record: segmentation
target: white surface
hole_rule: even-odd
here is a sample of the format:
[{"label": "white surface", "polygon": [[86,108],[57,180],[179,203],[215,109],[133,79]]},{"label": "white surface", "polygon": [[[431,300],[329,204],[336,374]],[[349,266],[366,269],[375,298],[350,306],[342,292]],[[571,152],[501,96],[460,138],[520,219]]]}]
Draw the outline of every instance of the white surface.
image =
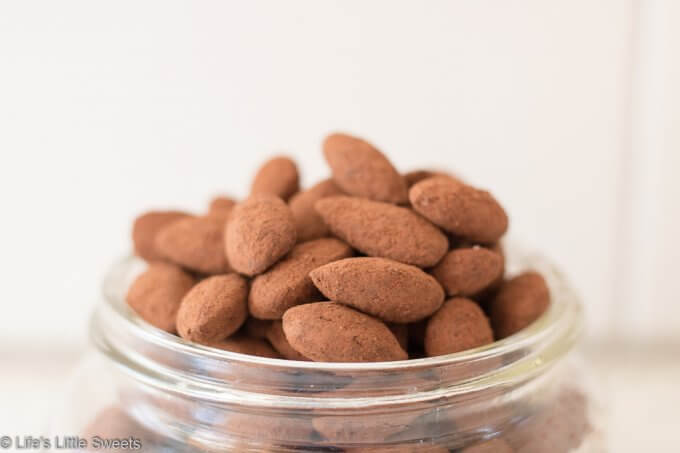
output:
[{"label": "white surface", "polygon": [[0,154],[0,199],[5,213],[2,224],[3,325],[0,336],[18,341],[84,342],[86,319],[96,298],[101,277],[109,262],[129,248],[128,233],[133,216],[148,208],[170,206],[201,210],[216,191],[242,195],[256,166],[270,153],[286,149],[301,162],[307,184],[328,174],[319,151],[320,140],[329,130],[342,129],[365,135],[385,150],[401,170],[430,164],[450,167],[497,194],[512,216],[512,231],[561,263],[586,299],[593,333],[607,335],[612,308],[624,303],[615,297],[621,237],[616,234],[629,102],[631,4],[617,1],[496,1],[458,2],[259,0],[248,2],[171,2],[9,1],[0,3]]},{"label": "white surface", "polygon": [[[672,452],[677,440],[676,430],[679,422],[680,392],[676,387],[680,379],[680,363],[676,360],[680,353],[680,345],[657,345],[647,348],[638,348],[608,345],[584,348],[595,386],[600,391],[596,395],[605,409],[606,431],[610,453]],[[0,361],[3,365],[3,372],[0,376],[0,387],[13,390],[3,393],[2,407],[0,411],[0,435],[37,435],[46,434],[45,425],[47,417],[60,395],[58,390],[65,387],[67,377],[76,362],[77,353],[70,351],[56,351],[48,356],[36,351],[19,356],[0,350]]]},{"label": "white surface", "polygon": [[618,312],[619,333],[638,338],[651,337],[667,338],[680,336],[680,281],[677,277],[677,268],[680,261],[680,180],[677,176],[680,165],[680,129],[677,122],[680,117],[680,36],[677,25],[680,15],[680,2],[669,0],[639,1],[638,23],[636,29],[635,64],[633,76],[633,108],[628,185],[621,196],[628,202],[628,210],[624,219],[630,226],[622,243],[629,246],[628,254],[621,255],[622,260],[619,296],[624,302]]}]

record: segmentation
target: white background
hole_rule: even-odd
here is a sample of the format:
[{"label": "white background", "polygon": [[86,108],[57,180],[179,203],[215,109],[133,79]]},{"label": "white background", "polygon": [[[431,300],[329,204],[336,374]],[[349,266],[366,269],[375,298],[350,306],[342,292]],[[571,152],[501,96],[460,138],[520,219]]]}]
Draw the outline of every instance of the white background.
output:
[{"label": "white background", "polygon": [[134,216],[150,208],[176,207],[200,211],[215,193],[245,195],[253,171],[270,154],[283,151],[297,158],[307,184],[327,176],[320,150],[320,140],[331,130],[346,130],[373,140],[403,170],[425,166],[444,166],[493,191],[511,214],[511,234],[540,249],[560,264],[582,295],[588,312],[591,343],[674,344],[680,342],[680,240],[680,184],[676,175],[680,169],[680,44],[677,29],[680,5],[672,0],[630,1],[382,1],[257,1],[189,2],[7,1],[0,3],[0,195],[3,210],[0,239],[2,290],[0,339],[6,357],[27,357],[47,351],[71,356],[86,343],[87,316],[98,299],[98,285],[110,261],[130,250],[129,229]]}]

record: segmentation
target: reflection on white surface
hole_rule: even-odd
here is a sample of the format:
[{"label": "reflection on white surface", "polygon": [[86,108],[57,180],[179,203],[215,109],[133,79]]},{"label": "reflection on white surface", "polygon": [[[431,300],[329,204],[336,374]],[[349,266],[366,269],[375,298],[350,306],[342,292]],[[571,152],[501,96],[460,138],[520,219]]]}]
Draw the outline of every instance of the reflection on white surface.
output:
[{"label": "reflection on white surface", "polygon": [[[593,385],[600,390],[599,396],[604,408],[607,439],[610,453],[637,453],[643,451],[669,451],[669,447],[675,445],[677,428],[680,418],[677,409],[680,405],[680,391],[676,388],[680,378],[680,363],[676,359],[680,354],[680,345],[660,345],[636,348],[613,344],[609,345],[591,345],[583,348],[593,373]],[[0,424],[2,435],[42,435],[50,412],[59,399],[61,389],[65,388],[69,376],[76,364],[79,354],[74,351],[0,351],[0,361],[3,365],[3,372],[0,376],[0,386],[3,390]]]}]

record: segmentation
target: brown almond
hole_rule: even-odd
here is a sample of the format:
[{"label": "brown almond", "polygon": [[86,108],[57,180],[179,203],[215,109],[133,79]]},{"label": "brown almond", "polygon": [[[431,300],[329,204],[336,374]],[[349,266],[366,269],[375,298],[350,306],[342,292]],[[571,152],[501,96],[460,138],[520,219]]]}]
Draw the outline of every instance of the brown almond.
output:
[{"label": "brown almond", "polygon": [[418,169],[420,170],[415,170],[405,173],[403,176],[408,188],[425,179],[437,176],[450,178],[456,181],[462,181],[457,177],[452,175],[446,172],[437,170]]},{"label": "brown almond", "polygon": [[253,317],[264,319],[281,319],[286,310],[294,306],[321,298],[309,275],[310,271],[320,266],[352,255],[352,249],[340,240],[333,238],[323,238],[297,244],[286,257],[264,273],[257,276],[253,281],[248,301],[249,311]]},{"label": "brown almond", "polygon": [[299,190],[299,178],[297,166],[293,160],[285,156],[278,156],[269,160],[262,165],[256,174],[251,187],[251,195],[274,195],[286,201]]},{"label": "brown almond", "polygon": [[133,226],[132,235],[135,253],[142,258],[148,261],[162,260],[161,254],[156,250],[155,239],[158,232],[166,226],[175,221],[189,216],[189,214],[178,211],[153,211],[144,214],[136,218]]},{"label": "brown almond", "polygon": [[326,159],[332,171],[333,179],[340,188],[345,192],[352,195],[390,203],[406,203],[408,200],[406,184],[403,178],[385,156],[385,155],[369,143],[361,139],[344,134],[336,133],[327,137],[323,144],[323,151]]},{"label": "brown almond", "polygon": [[445,177],[434,177],[423,180],[411,187],[409,196],[413,209],[440,227],[456,235],[472,241],[487,244],[494,243],[506,232],[508,225],[508,217],[501,206],[490,193]]},{"label": "brown almond", "polygon": [[296,241],[296,230],[293,218],[289,208],[280,198],[273,196],[261,195],[252,197],[234,208],[225,230],[226,252],[230,263],[236,271],[249,276],[255,275],[263,272],[291,250]]},{"label": "brown almond", "polygon": [[227,337],[238,330],[245,320],[247,315],[247,308],[246,301],[248,290],[248,286],[245,279],[236,274],[230,274],[210,277],[201,281],[184,296],[177,315],[177,331],[182,338],[199,343],[214,343]]},{"label": "brown almond", "polygon": [[493,334],[489,322],[481,308],[472,300],[464,298],[454,298],[446,301],[439,311],[432,316],[428,322],[425,334],[425,350],[428,356],[438,356],[463,351],[485,345],[493,342]]},{"label": "brown almond", "polygon": [[285,336],[292,347],[305,356],[315,361],[326,362],[373,362],[403,360],[408,358],[406,353],[400,346],[397,340],[387,326],[377,319],[340,304],[329,302],[318,302],[293,307],[283,315],[283,327]]},{"label": "brown almond", "polygon": [[423,267],[434,266],[444,255],[448,248],[448,241],[445,235],[436,227],[410,209],[365,199],[343,196],[323,198],[315,203],[315,208],[333,233],[356,249],[370,256],[387,258],[407,264]]},{"label": "brown almond", "polygon": [[162,229],[157,235],[155,241],[156,248],[162,257],[185,268],[204,274],[222,274],[230,271],[230,267],[224,252],[223,235],[224,224],[219,218],[206,216],[204,217],[189,217],[176,221]]},{"label": "brown almond", "polygon": [[475,246],[475,247],[455,249],[447,253],[441,261],[433,268],[431,273],[444,288],[449,296],[473,296],[480,293],[488,288],[502,276],[503,270],[503,260],[500,254],[486,248]]},{"label": "brown almond", "polygon": [[491,322],[497,339],[505,338],[517,332],[531,324],[543,314],[549,305],[550,301],[550,293],[544,278],[536,272],[529,271],[515,277],[503,283],[495,297],[491,302],[490,309]]},{"label": "brown almond", "polygon": [[505,265],[506,257],[504,248],[502,242],[498,242],[488,247],[489,249],[490,250],[496,253],[500,256],[502,265],[502,269],[501,276],[499,279],[498,283],[500,283],[505,272]]},{"label": "brown almond", "polygon": [[496,438],[491,440],[480,443],[473,446],[468,447],[462,450],[462,453],[514,453],[514,450],[502,439]]},{"label": "brown almond", "polygon": [[226,221],[236,204],[236,202],[231,198],[223,196],[218,196],[213,199],[209,205],[209,209],[208,216],[214,216]]},{"label": "brown almond", "polygon": [[176,332],[176,319],[178,310],[183,297],[196,283],[194,278],[177,266],[170,263],[160,262],[154,262],[141,274],[137,278],[129,288],[126,299],[129,306],[143,319],[156,327],[171,333]]},{"label": "brown almond", "polygon": [[315,202],[325,197],[337,195],[342,195],[342,192],[332,180],[328,179],[323,181],[304,191],[298,193],[291,198],[289,202],[289,206],[293,215],[296,224],[298,241],[301,242],[328,236],[330,231],[314,208]]},{"label": "brown almond", "polygon": [[292,347],[286,338],[281,321],[275,321],[270,324],[266,337],[277,352],[286,359],[302,361],[309,361],[309,359],[304,356]]},{"label": "brown almond", "polygon": [[242,335],[235,335],[220,341],[208,345],[209,346],[227,351],[262,357],[273,358],[281,358],[281,355],[275,351],[267,341],[261,339],[253,338]]},{"label": "brown almond", "polygon": [[379,318],[385,322],[408,323],[424,319],[439,309],[444,300],[444,291],[434,278],[419,268],[383,258],[357,257],[333,262],[314,269],[310,274],[311,279],[319,290],[329,299],[342,304],[347,305]]}]

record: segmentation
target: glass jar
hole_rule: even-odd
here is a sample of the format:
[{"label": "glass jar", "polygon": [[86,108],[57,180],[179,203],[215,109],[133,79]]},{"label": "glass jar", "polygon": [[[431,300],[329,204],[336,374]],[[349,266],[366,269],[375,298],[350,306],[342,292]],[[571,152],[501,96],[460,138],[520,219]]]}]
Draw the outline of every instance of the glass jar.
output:
[{"label": "glass jar", "polygon": [[[445,356],[396,362],[355,364],[300,362],[247,356],[192,344],[150,326],[130,311],[124,301],[128,285],[145,265],[135,258],[127,258],[116,264],[104,282],[104,298],[94,313],[91,324],[92,353],[88,354],[76,373],[63,408],[52,421],[51,435],[76,433],[94,449],[105,440],[128,439],[131,449],[155,452],[231,451],[244,452],[334,451],[455,452],[498,438],[520,453],[604,452],[590,393],[583,384],[583,369],[572,351],[583,329],[580,303],[561,275],[543,258],[511,245],[506,248],[510,275],[530,267],[544,273],[552,294],[551,307],[537,322],[513,336],[481,348]],[[502,451],[498,442],[469,452]]]}]

